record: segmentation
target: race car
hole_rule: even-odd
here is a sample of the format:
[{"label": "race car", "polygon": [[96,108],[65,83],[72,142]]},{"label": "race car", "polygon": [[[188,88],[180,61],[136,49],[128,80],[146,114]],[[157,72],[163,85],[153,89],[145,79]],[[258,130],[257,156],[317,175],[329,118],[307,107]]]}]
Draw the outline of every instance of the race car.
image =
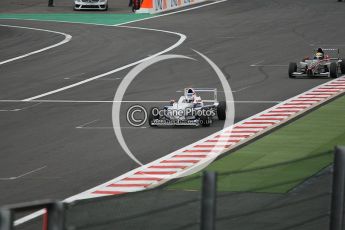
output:
[{"label": "race car", "polygon": [[[222,101],[218,102],[217,97],[217,89],[201,88],[185,88],[184,91],[184,95],[180,97],[178,101],[172,100],[170,101],[170,105],[166,105],[161,109],[154,107],[150,109],[148,117],[148,121],[150,126],[200,126],[207,127],[211,125],[215,117],[218,117],[219,120],[226,120],[226,102]],[[201,92],[213,93],[213,100],[202,100],[200,96],[196,94]]]},{"label": "race car", "polygon": [[100,10],[104,11],[108,10],[108,0],[74,0],[75,6],[74,5],[74,10]]},{"label": "race car", "polygon": [[[298,65],[294,62],[289,63],[289,67],[288,72],[290,78],[294,78],[297,76],[316,77],[320,77],[324,76],[334,78],[338,77],[338,72],[341,72],[341,74],[345,74],[345,60],[340,58],[339,49],[326,49],[318,48],[313,58],[305,57]],[[324,54],[324,51],[333,52],[338,52],[336,57]]]}]

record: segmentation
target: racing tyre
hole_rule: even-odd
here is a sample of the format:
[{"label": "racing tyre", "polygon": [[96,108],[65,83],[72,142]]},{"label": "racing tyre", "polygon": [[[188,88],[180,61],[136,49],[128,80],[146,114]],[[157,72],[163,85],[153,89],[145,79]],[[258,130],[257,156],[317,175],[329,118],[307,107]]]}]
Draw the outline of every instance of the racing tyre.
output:
[{"label": "racing tyre", "polygon": [[340,63],[339,61],[339,63],[341,74],[345,74],[345,59],[342,59]]},{"label": "racing tyre", "polygon": [[288,75],[289,73],[289,78],[294,78],[296,77],[292,74],[297,71],[297,64],[294,62],[290,62],[289,64]]},{"label": "racing tyre", "polygon": [[333,62],[330,64],[329,72],[330,71],[329,73],[331,78],[336,78],[337,76],[337,64]]},{"label": "racing tyre", "polygon": [[157,125],[153,125],[152,122],[153,120],[158,119],[159,119],[159,115],[154,115],[153,111],[156,110],[157,110],[159,109],[155,107],[151,107],[149,111],[148,118],[149,125],[152,127]]},{"label": "racing tyre", "polygon": [[226,102],[224,101],[220,101],[217,107],[217,115],[219,120],[225,120],[226,118]]}]

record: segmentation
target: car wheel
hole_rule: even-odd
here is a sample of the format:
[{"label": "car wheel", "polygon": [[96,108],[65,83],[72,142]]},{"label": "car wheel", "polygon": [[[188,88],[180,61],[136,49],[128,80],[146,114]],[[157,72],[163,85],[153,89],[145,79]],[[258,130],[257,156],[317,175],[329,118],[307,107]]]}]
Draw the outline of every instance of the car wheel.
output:
[{"label": "car wheel", "polygon": [[152,122],[153,120],[158,119],[159,119],[159,115],[154,115],[154,110],[158,110],[159,109],[155,107],[151,107],[149,111],[148,118],[149,125],[152,127],[157,125],[153,125]]},{"label": "car wheel", "polygon": [[217,115],[219,120],[225,120],[226,118],[226,102],[224,101],[220,101],[217,107]]},{"label": "car wheel", "polygon": [[336,78],[337,76],[337,64],[333,62],[330,64],[329,72],[330,70],[329,74],[331,78]]},{"label": "car wheel", "polygon": [[342,59],[341,63],[340,61],[339,63],[341,74],[345,74],[345,59]]},{"label": "car wheel", "polygon": [[290,64],[289,62],[289,68],[288,70],[289,78],[294,78],[296,77],[292,74],[297,71],[297,64],[295,62],[291,62]]}]

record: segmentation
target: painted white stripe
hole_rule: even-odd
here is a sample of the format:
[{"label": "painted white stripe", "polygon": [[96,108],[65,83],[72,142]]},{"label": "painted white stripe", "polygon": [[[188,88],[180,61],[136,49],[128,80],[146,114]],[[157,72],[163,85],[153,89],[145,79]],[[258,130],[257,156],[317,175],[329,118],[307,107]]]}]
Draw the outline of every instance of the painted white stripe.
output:
[{"label": "painted white stripe", "polygon": [[167,168],[146,168],[142,170],[143,173],[148,172],[170,172],[174,171],[178,172],[176,171],[180,171],[183,169],[176,169],[178,168],[173,169]]},{"label": "painted white stripe", "polygon": [[[241,123],[237,125],[232,129],[235,130],[242,130],[247,128],[251,128],[254,127],[258,129],[261,128],[265,128],[270,125],[266,124],[245,124],[246,122],[243,123]],[[230,129],[229,132],[231,131]]]},{"label": "painted white stripe", "polygon": [[36,54],[40,53],[45,51],[62,45],[68,42],[72,39],[72,36],[68,34],[60,32],[49,30],[34,28],[19,26],[8,25],[0,24],[0,26],[14,28],[26,29],[31,30],[47,32],[62,35],[66,38],[60,42],[55,44],[38,50],[22,55],[6,60],[2,61],[0,61],[0,65],[1,65],[18,60]]},{"label": "painted white stripe", "polygon": [[149,184],[154,184],[154,181],[150,180],[123,180],[115,183],[120,184],[146,184],[151,185]]},{"label": "painted white stripe", "polygon": [[278,115],[276,116],[284,115],[282,116],[286,115],[288,116],[292,113],[294,113],[299,111],[302,109],[286,109],[282,108],[284,109],[274,109],[267,112],[269,113],[263,114],[261,115],[264,116],[271,116]]},{"label": "painted white stripe", "polygon": [[[97,190],[94,191],[109,191],[116,192],[114,191],[125,192],[130,192],[141,191],[146,188],[144,187],[102,187],[101,189]],[[92,194],[95,195],[100,195],[98,194]]]},{"label": "painted white stripe", "polygon": [[[290,116],[292,114],[286,114],[282,115],[276,114],[272,114],[272,116],[269,112],[269,114],[263,115],[258,118],[265,118],[263,119],[270,118],[275,119],[280,119],[284,120],[285,118]],[[278,121],[280,120],[276,120]]]},{"label": "painted white stripe", "polygon": [[308,99],[307,98],[311,99],[316,98],[326,98],[330,95],[329,94],[326,94],[322,95],[305,95],[298,98]]},{"label": "painted white stripe", "polygon": [[243,133],[246,132],[251,133],[256,131],[260,131],[268,127],[270,125],[264,124],[267,126],[261,126],[263,127],[256,125],[258,124],[246,124],[248,125],[244,125],[240,127],[235,128],[231,131],[227,132],[228,133],[233,133],[235,134],[243,132]]},{"label": "painted white stripe", "polygon": [[223,137],[223,135],[220,135],[220,137],[214,137],[210,139],[212,140],[227,141],[233,141],[233,142],[242,140],[244,138],[230,137]]},{"label": "painted white stripe", "polygon": [[266,117],[275,118],[282,118],[290,116],[292,113],[296,113],[294,112],[289,113],[288,114],[286,113],[282,114],[272,113],[264,114],[260,117],[268,118]]},{"label": "painted white stripe", "polygon": [[[224,143],[222,147],[210,147],[204,146],[206,147],[200,146],[192,148],[195,150],[209,150],[215,152],[222,151],[224,148],[223,149]],[[204,152],[207,153],[213,153],[211,152]]]},{"label": "painted white stripe", "polygon": [[291,101],[290,100],[289,105],[294,104],[298,105],[302,105],[307,104],[305,105],[316,103],[319,101],[310,100],[306,101],[307,100],[301,101],[303,100],[293,100],[295,101]]},{"label": "painted white stripe", "polygon": [[[167,175],[159,174],[146,174],[143,172],[140,174],[135,174],[135,177],[137,177],[141,176],[141,178],[148,178],[146,177],[159,178],[164,179],[168,176]],[[151,181],[154,182],[156,181]],[[129,173],[128,175],[130,175]]]},{"label": "painted white stripe", "polygon": [[251,132],[239,132],[239,130],[233,130],[232,133],[236,135],[246,135],[251,136],[255,134],[256,132],[257,131],[253,132],[255,131]]},{"label": "painted white stripe", "polygon": [[162,166],[183,166],[187,167],[191,165],[193,165],[193,163],[160,163],[157,165]]},{"label": "painted white stripe", "polygon": [[279,106],[280,110],[282,108],[290,109],[289,108],[295,109],[293,108],[301,108],[302,110],[307,107],[309,106],[307,105],[294,105],[287,104]]},{"label": "painted white stripe", "polygon": [[34,100],[50,95],[76,87],[95,80],[115,73],[134,66],[138,64],[151,59],[158,56],[168,52],[176,48],[182,44],[186,39],[187,37],[183,34],[180,33],[163,30],[154,29],[137,27],[123,26],[120,27],[131,29],[135,29],[159,32],[171,34],[179,36],[180,38],[176,43],[160,52],[154,54],[148,57],[141,59],[137,61],[118,68],[112,70],[107,72],[75,83],[64,87],[47,92],[39,95],[24,99],[22,100],[25,101],[30,101]]}]

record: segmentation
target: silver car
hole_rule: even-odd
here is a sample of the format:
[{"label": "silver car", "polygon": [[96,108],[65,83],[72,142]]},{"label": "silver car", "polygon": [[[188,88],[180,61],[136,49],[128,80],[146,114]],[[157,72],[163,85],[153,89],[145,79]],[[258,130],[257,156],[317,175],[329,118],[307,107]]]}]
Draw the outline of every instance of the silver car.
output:
[{"label": "silver car", "polygon": [[[226,120],[226,102],[217,100],[217,88],[208,89],[210,88],[186,88],[184,91],[184,95],[180,97],[179,101],[172,100],[169,105],[164,106],[163,109],[152,107],[149,112],[148,118],[150,126],[201,126],[206,127],[210,126],[212,122],[214,117],[217,116],[219,120]],[[201,97],[196,95],[200,92],[213,93],[213,100],[201,100]],[[211,103],[206,105],[205,103]]]},{"label": "silver car", "polygon": [[106,11],[108,8],[108,0],[74,0],[75,6],[74,5],[74,10],[101,10]]}]

